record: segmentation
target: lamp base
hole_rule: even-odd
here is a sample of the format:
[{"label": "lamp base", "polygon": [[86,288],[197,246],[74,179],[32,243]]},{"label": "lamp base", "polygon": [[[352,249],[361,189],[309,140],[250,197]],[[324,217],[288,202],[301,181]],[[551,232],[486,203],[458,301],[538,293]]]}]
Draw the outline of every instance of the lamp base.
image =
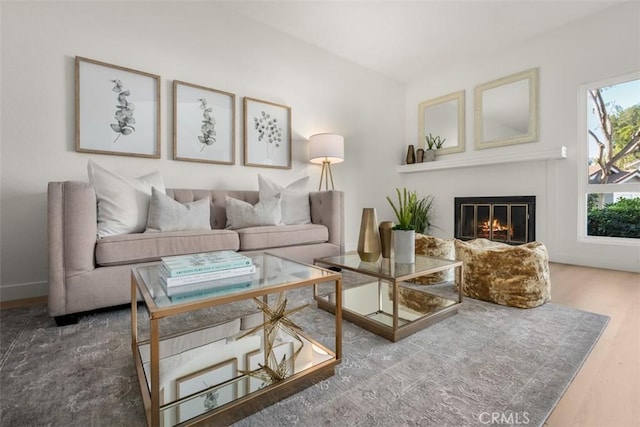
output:
[{"label": "lamp base", "polygon": [[329,184],[329,178],[331,182],[331,190],[335,190],[330,164],[332,163],[328,160],[324,160],[321,173],[319,186],[318,191],[320,191],[322,186],[323,177],[324,177],[325,183],[325,190],[329,190],[328,186]]}]

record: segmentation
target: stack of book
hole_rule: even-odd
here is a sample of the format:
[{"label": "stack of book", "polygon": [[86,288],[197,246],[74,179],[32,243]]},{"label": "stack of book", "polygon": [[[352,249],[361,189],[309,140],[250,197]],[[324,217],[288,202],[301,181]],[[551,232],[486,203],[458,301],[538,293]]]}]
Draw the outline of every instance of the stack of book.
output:
[{"label": "stack of book", "polygon": [[160,279],[166,294],[174,300],[201,297],[227,291],[231,288],[238,289],[249,287],[255,277],[256,268],[250,258],[233,251],[220,251],[168,257],[163,257],[159,270]]}]

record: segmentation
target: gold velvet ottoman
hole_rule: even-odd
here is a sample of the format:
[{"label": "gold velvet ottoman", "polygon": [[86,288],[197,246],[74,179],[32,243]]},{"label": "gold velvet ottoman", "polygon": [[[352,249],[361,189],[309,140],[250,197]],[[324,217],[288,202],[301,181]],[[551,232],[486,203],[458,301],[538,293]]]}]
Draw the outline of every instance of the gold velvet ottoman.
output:
[{"label": "gold velvet ottoman", "polygon": [[518,246],[513,246],[484,239],[478,239],[470,241],[455,240],[456,258],[464,262],[463,292],[466,296],[503,305],[524,308],[532,308],[541,305],[550,299],[550,283],[548,261],[548,253],[545,246],[538,242],[532,242]]}]

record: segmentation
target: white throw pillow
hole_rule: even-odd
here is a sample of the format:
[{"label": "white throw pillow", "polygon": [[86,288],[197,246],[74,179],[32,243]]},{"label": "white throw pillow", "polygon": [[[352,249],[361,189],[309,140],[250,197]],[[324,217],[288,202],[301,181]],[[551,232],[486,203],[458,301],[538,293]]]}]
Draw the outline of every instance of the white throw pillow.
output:
[{"label": "white throw pillow", "polygon": [[152,194],[149,209],[147,227],[147,231],[175,231],[198,230],[210,230],[210,197],[183,204],[173,199],[154,187],[152,187]]},{"label": "white throw pillow", "polygon": [[281,199],[282,217],[282,223],[287,225],[302,224],[307,224],[311,223],[311,219],[309,199],[309,193],[307,190],[308,176],[297,180],[285,187],[278,184],[261,175],[258,176],[259,186],[259,198],[261,202],[280,195]]},{"label": "white throw pillow", "polygon": [[280,197],[275,197],[263,202],[258,202],[255,206],[243,201],[226,196],[225,198],[227,222],[226,229],[239,229],[249,227],[272,225],[278,225],[281,220],[281,216]]},{"label": "white throw pillow", "polygon": [[139,232],[143,232],[146,228],[152,186],[164,193],[165,189],[162,178],[157,171],[135,179],[126,178],[108,170],[89,160],[88,167],[89,179],[96,193],[98,205],[97,215],[98,219],[98,237],[104,237],[114,235]]}]

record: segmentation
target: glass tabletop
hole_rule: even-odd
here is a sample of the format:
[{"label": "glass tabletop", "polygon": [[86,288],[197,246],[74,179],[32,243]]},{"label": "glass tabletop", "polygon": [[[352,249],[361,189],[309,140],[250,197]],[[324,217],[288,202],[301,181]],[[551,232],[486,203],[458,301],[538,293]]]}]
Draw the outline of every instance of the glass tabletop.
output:
[{"label": "glass tabletop", "polygon": [[398,263],[394,262],[393,258],[385,258],[381,257],[375,262],[366,262],[361,260],[357,252],[353,251],[337,256],[316,259],[316,263],[347,269],[372,276],[388,280],[397,281],[402,281],[432,273],[445,270],[462,265],[462,261],[455,261],[416,255],[414,263],[410,264]]},{"label": "glass tabletop", "polygon": [[138,286],[145,298],[150,297],[157,308],[173,307],[194,302],[215,299],[227,299],[235,295],[249,297],[251,293],[257,295],[272,292],[276,292],[281,288],[293,287],[297,284],[335,280],[339,278],[339,274],[317,267],[297,262],[266,253],[247,255],[252,261],[256,268],[256,272],[252,274],[239,276],[233,278],[201,282],[189,285],[181,285],[167,288],[160,276],[160,264],[134,268],[135,274],[139,277]]}]

